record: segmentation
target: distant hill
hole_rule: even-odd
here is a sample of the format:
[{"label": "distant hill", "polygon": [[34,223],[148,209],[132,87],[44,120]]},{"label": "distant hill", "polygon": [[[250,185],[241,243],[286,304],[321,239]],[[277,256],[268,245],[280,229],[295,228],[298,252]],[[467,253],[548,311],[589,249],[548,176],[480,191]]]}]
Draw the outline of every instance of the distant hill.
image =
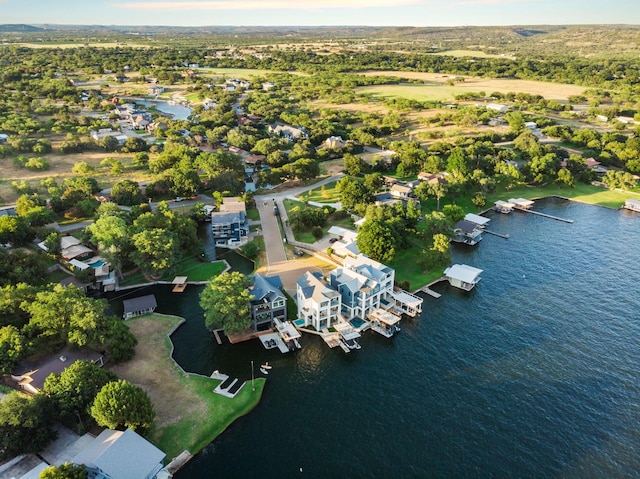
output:
[{"label": "distant hill", "polygon": [[0,33],[15,33],[36,32],[40,32],[45,31],[41,28],[24,24],[0,24]]}]

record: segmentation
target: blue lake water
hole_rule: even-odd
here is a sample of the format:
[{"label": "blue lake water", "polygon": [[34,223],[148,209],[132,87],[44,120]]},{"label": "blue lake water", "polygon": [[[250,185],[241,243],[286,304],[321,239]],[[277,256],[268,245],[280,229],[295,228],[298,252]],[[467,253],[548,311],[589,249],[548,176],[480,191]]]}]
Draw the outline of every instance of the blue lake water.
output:
[{"label": "blue lake water", "polygon": [[487,235],[477,247],[454,247],[454,261],[484,269],[481,283],[469,294],[442,283],[433,288],[443,294],[439,300],[426,296],[421,319],[402,321],[402,331],[390,341],[369,331],[361,340],[362,349],[345,355],[340,349],[331,350],[314,337],[303,336],[303,350],[291,356],[264,350],[257,341],[231,346],[218,346],[206,331],[197,300],[197,288],[189,288],[178,304],[175,294],[161,300],[158,311],[184,315],[188,322],[174,334],[176,360],[186,369],[208,375],[215,369],[249,379],[251,360],[273,364],[260,406],[230,427],[177,474],[175,478],[246,477],[420,477],[428,478],[483,477],[631,478],[640,475],[640,249],[640,215],[552,199],[538,202],[535,209],[576,221],[570,224],[519,212],[508,215],[492,214],[491,230],[511,235],[509,240]]},{"label": "blue lake water", "polygon": [[172,118],[178,120],[187,120],[192,111],[191,108],[180,104],[174,103],[168,103],[167,101],[157,100],[150,101],[144,100],[138,100],[135,102],[147,106],[154,106],[158,111],[172,115]]}]

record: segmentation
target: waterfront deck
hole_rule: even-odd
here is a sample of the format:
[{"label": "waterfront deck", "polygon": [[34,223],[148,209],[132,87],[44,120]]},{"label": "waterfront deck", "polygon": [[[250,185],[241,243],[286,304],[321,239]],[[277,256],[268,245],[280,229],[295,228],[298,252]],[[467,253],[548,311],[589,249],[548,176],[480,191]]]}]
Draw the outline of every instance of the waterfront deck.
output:
[{"label": "waterfront deck", "polygon": [[260,335],[259,338],[264,348],[268,350],[278,348],[282,354],[289,353],[289,349],[278,333],[273,332]]},{"label": "waterfront deck", "polygon": [[527,213],[529,213],[544,217],[563,222],[568,223],[574,223],[574,221],[575,220],[562,218],[551,215],[536,211],[526,208],[516,206],[514,209]]},{"label": "waterfront deck", "polygon": [[372,323],[371,329],[388,338],[392,337],[396,332],[400,331],[400,327],[398,325],[401,319],[401,317],[382,309],[376,309],[370,313],[367,317]]},{"label": "waterfront deck", "polygon": [[188,284],[188,277],[186,276],[178,276],[173,279],[172,283],[174,286],[172,290],[172,292],[176,293],[180,293],[184,292]]}]

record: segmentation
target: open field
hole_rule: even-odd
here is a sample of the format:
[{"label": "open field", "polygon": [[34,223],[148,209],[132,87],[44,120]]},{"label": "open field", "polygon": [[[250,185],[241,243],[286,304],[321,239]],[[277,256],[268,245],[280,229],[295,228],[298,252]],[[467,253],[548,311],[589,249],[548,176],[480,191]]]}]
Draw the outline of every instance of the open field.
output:
[{"label": "open field", "polygon": [[268,73],[274,73],[270,70],[258,69],[226,68],[199,68],[195,70],[200,74],[219,76],[234,77],[240,79],[249,79],[254,76],[262,76]]},{"label": "open field", "polygon": [[54,48],[59,48],[63,49],[72,48],[90,47],[99,48],[120,48],[124,47],[137,48],[149,48],[149,45],[145,45],[127,42],[99,42],[83,43],[79,42],[75,43],[63,42],[45,42],[41,43],[13,43],[8,45],[15,45],[24,47],[37,49]]},{"label": "open field", "polygon": [[150,396],[156,412],[156,419],[149,439],[167,454],[168,461],[186,449],[195,454],[221,433],[235,420],[251,411],[259,403],[265,383],[265,379],[255,379],[256,392],[245,386],[233,400],[213,393],[219,381],[204,377],[183,373],[170,356],[171,344],[166,334],[181,321],[179,317],[153,314],[128,321],[129,327],[138,340],[135,357],[128,362],[108,367],[117,375],[145,389]]},{"label": "open field", "polygon": [[355,89],[360,93],[372,93],[379,96],[394,96],[424,101],[439,101],[453,99],[454,95],[470,92],[485,92],[488,96],[493,92],[506,93],[510,92],[540,95],[549,100],[567,100],[569,96],[583,94],[585,87],[574,85],[527,80],[482,78],[465,76],[464,81],[451,86],[446,83],[451,77],[439,74],[416,72],[384,71],[369,71],[362,74],[369,75],[380,75],[421,80],[428,84],[422,85],[415,85],[411,84],[362,87]]},{"label": "open field", "polygon": [[327,184],[320,188],[310,190],[304,194],[304,198],[308,201],[312,201],[322,203],[335,203],[340,201],[341,197],[336,187],[337,182],[335,181]]},{"label": "open field", "polygon": [[445,56],[463,57],[484,58],[503,58],[503,56],[498,54],[489,54],[482,51],[470,50],[448,50],[440,52],[432,53],[430,55]]}]

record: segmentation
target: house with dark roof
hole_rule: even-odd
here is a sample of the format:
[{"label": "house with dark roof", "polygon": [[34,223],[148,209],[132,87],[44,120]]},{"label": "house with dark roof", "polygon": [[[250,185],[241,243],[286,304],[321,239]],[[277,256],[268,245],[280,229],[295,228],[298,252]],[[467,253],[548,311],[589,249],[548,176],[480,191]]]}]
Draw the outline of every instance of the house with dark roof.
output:
[{"label": "house with dark roof", "polygon": [[255,332],[267,330],[274,327],[276,318],[281,321],[286,321],[286,298],[282,291],[283,284],[279,276],[266,277],[256,273],[253,277],[253,285],[250,290],[250,292],[254,299],[250,300],[251,314],[253,325],[253,329]]},{"label": "house with dark roof", "polygon": [[230,247],[239,246],[242,241],[248,237],[249,227],[246,215],[246,204],[236,198],[225,198],[223,203],[220,207],[220,211],[211,213],[212,232],[214,239],[216,245]]},{"label": "house with dark roof", "polygon": [[466,220],[462,220],[455,224],[453,233],[454,233],[452,240],[456,242],[471,245],[477,244],[482,238],[482,229],[476,223]]},{"label": "house with dark roof", "polygon": [[35,394],[41,390],[47,377],[51,374],[59,374],[69,366],[80,360],[92,362],[102,367],[105,361],[102,354],[91,350],[77,350],[66,348],[54,355],[50,355],[37,362],[21,361],[11,374],[11,377],[21,389],[30,394]]},{"label": "house with dark roof", "polygon": [[123,431],[118,431],[107,429],[94,438],[92,442],[73,458],[73,463],[85,466],[89,479],[154,479],[163,468],[162,462],[166,454],[134,431],[130,429]]},{"label": "house with dark roof", "polygon": [[152,294],[143,296],[125,300],[123,302],[123,319],[128,319],[139,316],[153,313],[157,306],[156,297]]}]

